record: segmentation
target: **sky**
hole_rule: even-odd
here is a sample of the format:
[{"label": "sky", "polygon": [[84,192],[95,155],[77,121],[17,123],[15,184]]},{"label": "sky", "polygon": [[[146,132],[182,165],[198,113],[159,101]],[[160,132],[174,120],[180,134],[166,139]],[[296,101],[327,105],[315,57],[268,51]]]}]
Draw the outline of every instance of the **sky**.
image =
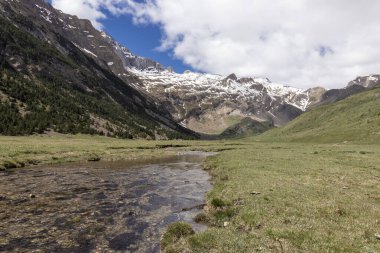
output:
[{"label": "sky", "polygon": [[240,76],[268,77],[271,81],[302,88],[321,86],[329,88],[342,87],[357,76],[380,73],[380,17],[379,13],[380,1],[374,0],[210,0],[52,0],[52,5],[58,9],[90,20],[96,28],[104,30],[136,54],[156,60],[166,66],[172,66],[176,72],[182,72],[187,69],[224,75],[234,73]]}]

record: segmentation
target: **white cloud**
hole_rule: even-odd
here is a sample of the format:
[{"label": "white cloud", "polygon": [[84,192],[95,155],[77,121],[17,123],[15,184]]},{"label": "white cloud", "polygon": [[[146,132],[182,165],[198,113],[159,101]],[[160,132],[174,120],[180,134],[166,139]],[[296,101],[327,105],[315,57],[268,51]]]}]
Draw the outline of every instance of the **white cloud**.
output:
[{"label": "white cloud", "polygon": [[106,8],[111,14],[118,15],[128,13],[129,8],[125,8],[128,6],[126,5],[127,1],[125,0],[51,0],[52,6],[55,8],[72,15],[76,15],[81,18],[90,20],[94,26],[99,29],[103,29],[102,28],[101,20],[106,18],[104,11]]},{"label": "white cloud", "polygon": [[106,17],[105,14],[100,11],[100,1],[95,0],[93,1],[84,1],[62,0],[52,0],[52,5],[57,9],[61,10],[66,13],[68,13],[72,15],[76,15],[81,18],[88,19],[89,19],[96,28],[101,29],[102,27],[101,22],[100,24],[99,19],[103,19]]},{"label": "white cloud", "polygon": [[[380,0],[314,0],[179,0],[149,0],[145,2],[128,0],[110,0],[106,1],[88,0],[80,3],[91,2],[95,11],[90,18],[94,22],[103,17],[99,7],[108,8],[115,14],[127,13],[132,14],[136,23],[151,23],[159,25],[163,32],[161,50],[172,50],[175,56],[198,70],[227,75],[233,72],[240,75],[264,76],[276,81],[304,88],[316,85],[331,87],[341,87],[356,76],[380,72],[380,16],[378,12],[380,8]],[[54,0],[53,2],[68,2],[77,3],[79,0]],[[85,11],[82,17],[90,14]]]}]

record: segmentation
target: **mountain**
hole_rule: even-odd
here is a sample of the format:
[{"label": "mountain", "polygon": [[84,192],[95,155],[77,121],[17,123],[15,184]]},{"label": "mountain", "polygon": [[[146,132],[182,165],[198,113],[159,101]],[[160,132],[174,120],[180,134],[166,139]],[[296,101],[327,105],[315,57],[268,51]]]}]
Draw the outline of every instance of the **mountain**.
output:
[{"label": "mountain", "polygon": [[324,142],[328,143],[335,142],[357,142],[380,143],[380,87],[374,87],[344,99],[338,102],[322,105],[306,112],[285,126],[280,128],[271,130],[261,135],[259,140],[267,140],[305,142]]},{"label": "mountain", "polygon": [[321,90],[319,94],[315,97],[315,101],[309,102],[309,108],[315,107],[321,105],[333,103],[344,99],[355,94],[362,92],[375,87],[380,86],[380,75],[369,75],[367,76],[362,76],[358,77],[354,80],[349,82],[346,87],[341,89]]},{"label": "mountain", "polygon": [[[5,0],[0,2],[0,102],[0,133],[10,135],[50,132],[103,134],[131,138],[193,138],[198,135],[176,123],[168,112],[159,107],[156,101],[132,87],[141,82],[137,77],[125,70],[124,66],[129,64],[135,68],[143,68],[153,65],[156,69],[161,67],[155,63],[145,58],[133,57],[126,61],[128,50],[122,48],[103,33],[94,29],[88,20],[82,20],[56,10],[42,0],[31,0],[25,1]],[[123,71],[123,77],[114,74],[118,71]],[[105,61],[109,57],[113,61]],[[124,59],[118,54],[124,54]]]},{"label": "mountain", "polygon": [[248,118],[245,118],[240,122],[234,125],[229,127],[220,134],[221,139],[222,138],[239,138],[256,135],[263,133],[274,127],[270,122],[262,122],[251,119],[253,118],[246,117]]},{"label": "mountain", "polygon": [[299,89],[272,83],[266,78],[262,78],[246,77],[240,78],[233,74],[226,77],[217,75],[198,73],[187,71],[182,74],[177,73],[167,70],[159,70],[152,68],[141,70],[132,67],[131,71],[143,81],[135,88],[144,91],[157,99],[160,103],[162,108],[169,111],[177,122],[193,130],[207,134],[218,134],[222,132],[227,128],[247,117],[264,122],[271,122],[275,125],[282,125],[302,114],[309,104],[309,91],[303,91]]},{"label": "mountain", "polygon": [[380,75],[367,75],[369,76],[364,76],[358,77],[354,80],[348,83],[347,87],[351,87],[357,85],[361,86],[365,88],[372,88],[378,86],[380,86]]}]

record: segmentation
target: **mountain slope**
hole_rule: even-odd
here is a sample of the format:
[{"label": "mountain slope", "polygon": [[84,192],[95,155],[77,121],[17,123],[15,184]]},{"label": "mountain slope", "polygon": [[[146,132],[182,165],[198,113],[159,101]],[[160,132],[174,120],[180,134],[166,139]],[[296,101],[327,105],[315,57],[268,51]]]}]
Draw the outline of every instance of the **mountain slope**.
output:
[{"label": "mountain slope", "polygon": [[229,127],[219,135],[222,138],[240,138],[260,134],[274,127],[271,123],[267,122],[260,122],[247,117],[238,123],[234,125]]},{"label": "mountain slope", "polygon": [[[130,138],[171,138],[191,136],[196,135],[174,122],[168,112],[158,109],[155,101],[131,87],[131,83],[136,82],[136,78],[132,77],[123,80],[116,76],[100,61],[92,57],[52,26],[52,18],[56,11],[42,1],[36,0],[29,1],[0,1],[0,52],[1,60],[0,73],[1,81],[0,85],[1,119],[0,133],[13,135],[22,134],[41,133],[45,131],[53,131],[65,133],[91,133],[113,135]],[[42,8],[47,16],[34,14]],[[67,14],[59,13],[62,18]]]},{"label": "mountain slope", "polygon": [[374,88],[371,90],[362,92],[335,103],[320,106],[305,113],[282,128],[272,130],[265,133],[260,136],[259,140],[284,141],[319,142],[348,142],[352,141],[357,142],[376,143],[380,143],[380,88]]},{"label": "mountain slope", "polygon": [[320,88],[311,89],[318,92],[315,97],[314,101],[310,101],[308,108],[310,108],[326,104],[337,102],[355,94],[362,92],[375,87],[380,86],[380,75],[369,75],[367,76],[362,76],[358,77],[354,80],[348,83],[346,87],[339,89],[324,90]]},{"label": "mountain slope", "polygon": [[235,123],[247,117],[263,122],[266,121],[272,122],[276,125],[282,125],[298,116],[307,108],[309,101],[309,91],[303,91],[299,89],[272,83],[268,79],[262,78],[240,78],[233,74],[226,77],[218,75],[196,73],[188,71],[182,74],[175,73],[167,70],[162,71],[152,68],[144,70],[132,69],[129,70],[137,75],[142,81],[142,85],[135,87],[154,97],[160,102],[161,107],[171,112],[172,116],[179,122],[185,126],[196,131],[208,134],[218,134]]}]

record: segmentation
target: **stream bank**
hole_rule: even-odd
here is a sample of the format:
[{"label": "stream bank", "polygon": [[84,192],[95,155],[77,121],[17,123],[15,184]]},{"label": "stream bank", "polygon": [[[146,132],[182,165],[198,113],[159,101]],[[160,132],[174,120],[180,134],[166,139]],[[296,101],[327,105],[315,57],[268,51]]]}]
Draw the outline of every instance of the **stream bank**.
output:
[{"label": "stream bank", "polygon": [[201,165],[204,159],[213,153],[193,152],[184,152],[179,155],[157,159],[130,161],[63,164],[59,165],[35,167],[0,172],[0,251],[15,252],[159,252],[159,240],[166,226],[172,222],[183,221],[190,223],[196,231],[205,230],[204,226],[193,222],[194,216],[202,210],[198,209],[204,204],[205,195],[211,188],[210,177]]}]

